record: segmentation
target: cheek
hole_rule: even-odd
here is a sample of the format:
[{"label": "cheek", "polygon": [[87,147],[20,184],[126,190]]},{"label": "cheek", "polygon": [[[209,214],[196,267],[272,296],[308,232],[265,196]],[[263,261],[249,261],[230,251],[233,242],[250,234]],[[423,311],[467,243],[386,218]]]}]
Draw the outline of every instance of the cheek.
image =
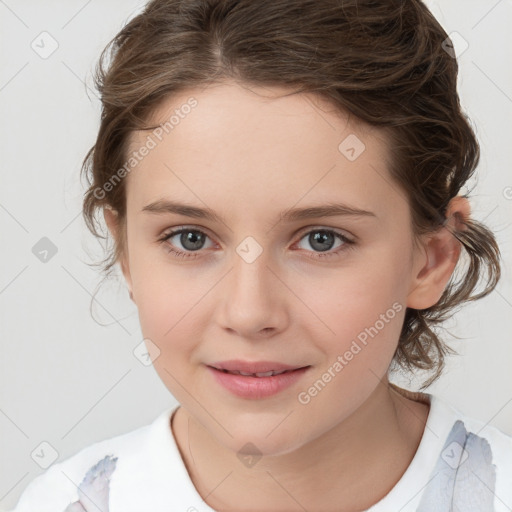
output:
[{"label": "cheek", "polygon": [[167,265],[160,260],[153,265],[143,258],[138,259],[134,257],[132,271],[134,293],[136,300],[140,325],[144,337],[150,339],[160,350],[160,356],[153,361],[153,366],[174,394],[176,385],[169,373],[179,381],[185,380],[196,349],[204,338],[204,333],[208,327],[208,321],[212,318],[211,303],[211,291],[218,279],[207,276],[194,278],[190,270],[181,269],[176,265]]},{"label": "cheek", "polygon": [[133,247],[130,247],[130,271],[134,296],[139,313],[141,325],[144,335],[151,333],[158,339],[163,341],[172,337],[177,328],[186,323],[190,323],[190,314],[194,314],[194,307],[208,291],[214,283],[209,284],[208,278],[198,278],[192,271],[190,266],[185,266],[181,268],[173,262],[163,246],[150,246],[146,240],[135,244],[136,236],[133,236]]},{"label": "cheek", "polygon": [[369,395],[386,373],[396,348],[402,327],[405,313],[405,279],[406,261],[396,261],[397,256],[388,251],[376,252],[373,261],[365,261],[365,265],[355,266],[348,271],[342,270],[322,282],[312,276],[309,289],[315,291],[308,296],[311,306],[323,322],[318,322],[310,315],[318,325],[311,334],[311,339],[325,356],[312,381],[328,381],[320,393],[311,401],[317,403],[312,407],[328,406],[330,401],[335,402],[343,409],[342,405],[353,404]]},{"label": "cheek", "polygon": [[175,281],[163,283],[157,282],[153,279],[149,279],[138,289],[137,304],[141,329],[145,337],[152,339],[164,351],[172,351],[178,354],[184,351],[190,351],[195,344],[194,340],[200,339],[201,322],[205,316],[201,314],[202,304],[201,298],[205,293],[204,289],[199,290]]},{"label": "cheek", "polygon": [[[360,406],[372,393],[386,375],[397,345],[405,313],[405,306],[391,293],[376,294],[374,289],[370,288],[345,303],[340,302],[341,308],[332,308],[329,323],[335,334],[316,338],[317,348],[324,353],[324,359],[315,372],[300,390],[297,400],[303,411],[307,411],[309,422],[315,424],[315,418],[329,418],[328,422],[334,423],[342,421]],[[318,428],[322,427],[319,419]]]},{"label": "cheek", "polygon": [[305,298],[305,302],[309,309],[299,322],[307,321],[323,339],[329,339],[341,350],[348,342],[376,324],[380,328],[385,321],[385,329],[379,329],[384,337],[397,339],[401,328],[399,312],[405,310],[406,288],[407,279],[404,274],[405,262],[393,263],[393,257],[382,251],[371,261],[365,261],[347,268],[342,268],[331,271],[328,275],[319,276],[312,273],[307,278],[297,282],[295,290],[298,296]]},{"label": "cheek", "polygon": [[381,377],[388,367],[396,348],[402,327],[405,313],[405,305],[392,294],[387,294],[377,297],[372,293],[365,298],[361,296],[351,301],[346,307],[342,304],[330,312],[330,317],[326,318],[332,334],[318,336],[319,330],[313,339],[323,340],[317,343],[318,347],[326,356],[324,364],[320,370],[325,371],[338,362],[337,367],[333,369],[339,374],[343,373],[344,378],[356,379],[367,374],[372,370]]},{"label": "cheek", "polygon": [[143,285],[139,287],[139,294],[137,303],[140,325],[144,338],[148,338],[159,348],[159,355],[153,361],[153,367],[166,387],[179,402],[186,403],[190,400],[190,395],[199,396],[197,387],[197,379],[191,368],[190,363],[194,356],[195,351],[204,337],[205,326],[200,323],[205,319],[200,313],[202,303],[197,304],[200,298],[197,294],[197,290],[191,290],[186,283],[171,281],[163,283],[153,277],[147,279]]}]

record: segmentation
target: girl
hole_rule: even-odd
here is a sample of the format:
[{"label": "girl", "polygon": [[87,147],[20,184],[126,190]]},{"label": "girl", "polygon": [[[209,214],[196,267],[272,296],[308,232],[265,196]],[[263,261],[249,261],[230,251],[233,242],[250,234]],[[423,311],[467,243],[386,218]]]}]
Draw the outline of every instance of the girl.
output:
[{"label": "girl", "polygon": [[[499,251],[493,233],[471,217],[469,201],[458,192],[472,175],[480,158],[477,140],[460,107],[456,86],[458,69],[447,34],[420,0],[271,0],[151,0],[142,13],[128,23],[101,55],[97,81],[103,107],[98,139],[83,163],[90,182],[84,200],[84,217],[97,237],[94,214],[101,211],[115,243],[104,270],[119,264],[138,312],[149,359],[179,405],[163,412],[152,424],[94,444],[52,467],[28,486],[15,511],[254,511],[263,512],[306,511],[502,511],[512,508],[512,439],[495,428],[465,416],[435,395],[403,389],[387,380],[393,368],[430,371],[422,390],[439,377],[449,349],[434,330],[460,304],[490,294],[500,277]],[[453,278],[462,250],[470,263],[460,279]],[[475,292],[481,276],[486,278],[482,292]]]}]

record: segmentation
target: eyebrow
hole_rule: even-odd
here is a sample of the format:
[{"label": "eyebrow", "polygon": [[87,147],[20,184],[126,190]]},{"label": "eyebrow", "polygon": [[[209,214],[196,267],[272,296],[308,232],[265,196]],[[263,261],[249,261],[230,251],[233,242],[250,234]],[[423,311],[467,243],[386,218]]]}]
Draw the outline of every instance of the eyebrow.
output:
[{"label": "eyebrow", "polygon": [[[280,215],[280,221],[291,222],[314,218],[340,216],[363,217],[377,217],[375,213],[365,210],[338,203],[330,203],[323,205],[301,208],[291,208],[283,211]],[[165,214],[172,213],[194,218],[199,218],[225,224],[224,219],[209,208],[201,208],[191,205],[164,199],[160,199],[149,204],[143,207],[141,211],[153,214]]]}]

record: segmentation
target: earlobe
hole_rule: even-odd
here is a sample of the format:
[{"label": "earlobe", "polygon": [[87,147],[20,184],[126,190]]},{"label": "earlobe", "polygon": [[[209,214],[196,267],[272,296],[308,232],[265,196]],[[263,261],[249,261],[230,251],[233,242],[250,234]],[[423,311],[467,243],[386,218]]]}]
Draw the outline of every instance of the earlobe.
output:
[{"label": "earlobe", "polygon": [[410,290],[407,299],[407,307],[420,310],[428,308],[436,304],[442,295],[459,259],[462,247],[460,242],[452,232],[465,229],[461,219],[466,220],[470,217],[470,205],[466,198],[458,196],[450,201],[446,215],[447,221],[445,225],[434,233],[425,235],[415,258],[418,263],[414,267]]}]

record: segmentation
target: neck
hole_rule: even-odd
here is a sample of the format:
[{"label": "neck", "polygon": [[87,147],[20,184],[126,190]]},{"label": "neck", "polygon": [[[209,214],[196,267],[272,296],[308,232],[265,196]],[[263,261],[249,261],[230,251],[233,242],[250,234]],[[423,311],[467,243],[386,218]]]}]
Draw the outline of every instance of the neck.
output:
[{"label": "neck", "polygon": [[348,418],[321,436],[291,452],[276,456],[263,456],[254,466],[246,467],[240,463],[236,453],[222,445],[181,406],[173,415],[172,428],[182,457],[195,487],[208,505],[216,510],[259,511],[292,511],[315,510],[343,512],[367,509],[385,496],[399,480],[412,460],[422,437],[430,406],[402,396],[386,382],[377,387],[367,400]]}]

